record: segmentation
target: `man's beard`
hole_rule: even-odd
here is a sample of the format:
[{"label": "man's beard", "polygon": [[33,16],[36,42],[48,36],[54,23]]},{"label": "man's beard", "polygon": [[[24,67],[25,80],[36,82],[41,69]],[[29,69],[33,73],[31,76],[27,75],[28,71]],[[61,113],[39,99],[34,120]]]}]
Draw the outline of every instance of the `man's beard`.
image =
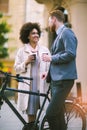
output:
[{"label": "man's beard", "polygon": [[50,27],[50,31],[53,32],[55,32],[55,27],[56,29],[55,25],[54,23],[54,25]]}]

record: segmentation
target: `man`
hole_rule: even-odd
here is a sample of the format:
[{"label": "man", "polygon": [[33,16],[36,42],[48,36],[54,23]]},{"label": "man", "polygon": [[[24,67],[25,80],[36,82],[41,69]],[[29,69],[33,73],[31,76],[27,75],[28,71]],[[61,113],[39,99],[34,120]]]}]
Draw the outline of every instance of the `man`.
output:
[{"label": "man", "polygon": [[49,123],[50,127],[51,130],[66,130],[66,126],[65,122],[63,109],[64,105],[64,102],[69,93],[73,86],[75,78],[76,79],[77,79],[76,62],[76,57],[77,43],[77,39],[73,31],[70,29],[64,26],[64,16],[62,12],[58,10],[55,10],[51,12],[49,18],[49,25],[50,31],[55,31],[57,35],[57,36],[52,45],[51,50],[51,56],[49,56],[45,54],[42,57],[43,61],[48,62],[49,60],[50,64],[50,66],[49,73],[51,78],[50,87],[51,85],[52,96],[51,101],[47,109],[46,113],[47,119]]}]

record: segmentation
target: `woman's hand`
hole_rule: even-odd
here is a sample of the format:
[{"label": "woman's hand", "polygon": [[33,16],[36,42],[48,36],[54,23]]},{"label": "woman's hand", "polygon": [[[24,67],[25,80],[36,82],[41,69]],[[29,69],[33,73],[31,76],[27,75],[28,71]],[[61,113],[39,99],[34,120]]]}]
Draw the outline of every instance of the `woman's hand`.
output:
[{"label": "woman's hand", "polygon": [[30,54],[25,62],[26,67],[29,63],[33,63],[35,60],[35,56],[32,54],[31,56]]}]

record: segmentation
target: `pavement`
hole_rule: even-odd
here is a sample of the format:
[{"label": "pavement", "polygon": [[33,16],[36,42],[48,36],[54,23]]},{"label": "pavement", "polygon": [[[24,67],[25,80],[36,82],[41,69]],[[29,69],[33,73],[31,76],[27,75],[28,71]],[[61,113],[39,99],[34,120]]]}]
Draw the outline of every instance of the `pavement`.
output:
[{"label": "pavement", "polygon": [[[11,109],[8,105],[4,102],[1,108],[0,113],[0,130],[22,130],[22,129],[24,125],[23,124]],[[19,112],[25,120],[27,123],[27,115]],[[17,110],[17,104],[16,106],[15,100],[12,100],[11,98],[10,103],[11,101],[14,106],[14,108],[15,106]],[[85,129],[87,130],[87,128]]]},{"label": "pavement", "polygon": [[[1,108],[0,113],[0,130],[22,130],[22,129],[24,125],[23,124],[19,119],[14,113],[8,105],[4,102],[4,103]],[[20,113],[25,120],[26,121],[27,121],[27,117],[26,114],[24,114]],[[17,107],[15,101],[13,100],[11,100],[12,104],[16,107]]]}]

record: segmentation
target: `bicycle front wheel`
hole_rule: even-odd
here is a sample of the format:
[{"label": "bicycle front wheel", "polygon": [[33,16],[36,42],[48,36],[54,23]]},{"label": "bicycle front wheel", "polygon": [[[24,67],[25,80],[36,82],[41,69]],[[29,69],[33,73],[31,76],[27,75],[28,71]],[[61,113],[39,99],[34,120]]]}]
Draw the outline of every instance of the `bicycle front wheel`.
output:
[{"label": "bicycle front wheel", "polygon": [[65,105],[65,119],[67,127],[67,130],[86,130],[86,119],[85,114],[83,110],[79,104],[74,104],[72,101],[66,100]]},{"label": "bicycle front wheel", "polygon": [[41,122],[40,126],[40,130],[50,130],[49,124],[46,118],[46,116],[44,116],[42,121]]},{"label": "bicycle front wheel", "polygon": [[[81,107],[77,104],[75,104],[71,101],[66,100],[65,105],[65,115],[64,113],[65,117],[65,121],[67,126],[67,130],[86,130],[86,119],[85,114]],[[42,121],[40,126],[40,130],[50,130],[50,128],[48,122],[46,118],[46,117],[45,115]]]}]

